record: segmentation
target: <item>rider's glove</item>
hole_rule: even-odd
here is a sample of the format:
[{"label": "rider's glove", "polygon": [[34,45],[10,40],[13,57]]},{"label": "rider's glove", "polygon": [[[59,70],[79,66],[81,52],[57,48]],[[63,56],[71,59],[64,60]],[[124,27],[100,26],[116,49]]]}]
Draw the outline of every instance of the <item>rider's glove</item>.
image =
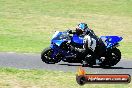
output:
[{"label": "rider's glove", "polygon": [[72,34],[72,30],[71,31],[70,29],[66,31],[70,34]]}]

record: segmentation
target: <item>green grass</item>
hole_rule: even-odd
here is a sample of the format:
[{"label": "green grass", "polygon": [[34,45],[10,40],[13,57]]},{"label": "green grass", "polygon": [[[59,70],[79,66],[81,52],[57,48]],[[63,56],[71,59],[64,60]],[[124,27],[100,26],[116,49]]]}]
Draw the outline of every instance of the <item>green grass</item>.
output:
[{"label": "green grass", "polygon": [[[75,29],[76,25],[81,22],[85,22],[89,24],[89,27],[93,29],[97,35],[101,36],[102,35],[118,35],[124,38],[122,42],[120,47],[123,57],[128,58],[132,58],[132,28],[132,0],[51,0],[0,0],[0,51],[9,52],[21,52],[36,53],[40,53],[44,48],[49,46],[51,37],[53,35],[54,31],[58,30],[62,31],[68,29],[68,28]],[[68,73],[54,71],[30,70],[21,70],[9,68],[0,68],[0,88],[26,88],[31,87],[36,88],[34,87],[41,88],[80,88],[80,86],[76,83],[75,78],[75,73]],[[130,84],[93,84],[83,85],[84,88],[103,88],[108,88],[108,86],[111,88],[132,88],[132,83]]]},{"label": "green grass", "polygon": [[76,81],[76,73],[68,72],[55,71],[39,70],[23,70],[11,68],[0,68],[0,88],[108,88],[109,85],[109,88],[132,88],[132,83],[128,84],[87,84],[83,86],[78,85]]},{"label": "green grass", "polygon": [[68,28],[75,29],[76,25],[80,22],[85,22],[89,24],[89,27],[93,29],[97,35],[101,36],[102,35],[116,35],[123,36],[124,39],[121,44],[120,48],[122,52],[123,57],[128,58],[132,58],[132,54],[131,56],[132,50],[132,29],[131,31],[132,25],[132,0],[51,0],[53,1],[47,0],[1,0],[0,3],[0,51],[11,52],[21,52],[36,53],[40,53],[45,47],[49,46],[50,41],[52,34],[53,36],[54,31],[58,30],[62,31],[68,29]]}]

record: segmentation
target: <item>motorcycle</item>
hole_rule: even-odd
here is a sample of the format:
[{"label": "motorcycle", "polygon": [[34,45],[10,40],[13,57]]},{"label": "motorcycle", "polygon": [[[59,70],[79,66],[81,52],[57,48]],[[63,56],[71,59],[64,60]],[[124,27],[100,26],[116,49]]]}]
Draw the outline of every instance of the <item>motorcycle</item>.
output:
[{"label": "motorcycle", "polygon": [[42,61],[48,64],[54,64],[59,62],[62,61],[70,63],[80,63],[84,65],[88,65],[91,66],[95,65],[99,65],[103,67],[107,67],[106,66],[110,67],[115,65],[120,61],[121,57],[121,53],[119,49],[116,48],[119,46],[119,42],[124,38],[117,36],[102,36],[98,39],[102,40],[105,46],[105,51],[102,56],[100,56],[97,58],[95,63],[91,63],[93,59],[92,52],[78,52],[74,50],[71,50],[71,46],[73,46],[77,48],[83,48],[84,42],[84,36],[79,36],[75,33],[72,34],[72,35],[68,32],[67,31],[63,32],[56,31],[51,41],[50,47],[46,48],[42,51],[41,56]]}]

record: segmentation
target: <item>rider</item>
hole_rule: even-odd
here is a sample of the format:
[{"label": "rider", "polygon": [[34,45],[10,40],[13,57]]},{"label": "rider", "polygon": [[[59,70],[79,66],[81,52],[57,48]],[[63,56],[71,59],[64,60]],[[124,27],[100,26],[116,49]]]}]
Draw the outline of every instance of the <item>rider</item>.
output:
[{"label": "rider", "polygon": [[[94,51],[96,47],[97,44],[95,43],[98,43],[99,38],[97,37],[93,31],[92,29],[91,31],[90,27],[89,29],[86,23],[82,23],[78,24],[78,26],[76,28],[75,32],[72,32],[71,29],[69,33],[74,33],[78,35],[79,36],[83,36],[84,38],[84,42],[83,40],[84,44],[83,49],[79,49],[78,47],[78,50],[75,46],[75,50],[79,52],[86,52],[84,51],[88,49],[86,48],[92,49],[92,51]],[[89,41],[88,42],[88,40],[89,40]],[[88,43],[88,44],[87,45],[87,43]]]},{"label": "rider", "polygon": [[[105,46],[101,39],[96,36],[93,30],[92,30],[88,27],[86,23],[82,23],[78,24],[78,25],[75,31],[75,33],[79,36],[83,36],[84,38],[84,42],[83,40],[84,43],[83,48],[79,48],[73,47],[71,45],[71,49],[76,51],[79,52],[85,52],[85,53],[90,51],[91,52],[92,50],[93,54],[92,56],[94,57],[92,57],[94,61],[92,62],[95,63],[95,61],[97,57],[97,56],[101,55],[104,51],[105,47],[104,49]],[[99,51],[102,50],[102,52]]]},{"label": "rider", "polygon": [[90,36],[94,36],[97,37],[93,31],[92,29],[91,31],[90,27],[89,29],[86,23],[82,23],[78,24],[78,25],[76,29],[76,33],[79,35],[85,35],[83,36],[90,34]]}]

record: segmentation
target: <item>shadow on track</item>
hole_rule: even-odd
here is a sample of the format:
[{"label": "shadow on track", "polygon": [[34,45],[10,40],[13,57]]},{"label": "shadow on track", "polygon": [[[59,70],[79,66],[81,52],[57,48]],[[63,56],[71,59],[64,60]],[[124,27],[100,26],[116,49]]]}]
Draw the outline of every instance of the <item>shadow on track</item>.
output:
[{"label": "shadow on track", "polygon": [[[105,67],[103,68],[99,66],[94,66],[92,67],[87,67],[89,68],[96,68],[109,69],[132,69],[132,68],[120,67]],[[60,65],[73,66],[81,66],[83,65],[75,64],[57,64]],[[88,66],[84,66],[86,67]]]},{"label": "shadow on track", "polygon": [[83,65],[79,65],[75,64],[77,65],[73,64],[60,64],[58,65],[62,65],[73,66],[81,66]]},{"label": "shadow on track", "polygon": [[109,69],[132,69],[132,68],[120,67],[102,67],[98,66],[94,66],[89,68],[96,68]]},{"label": "shadow on track", "polygon": [[132,69],[132,68],[120,67],[107,67],[109,68],[106,67],[102,69]]}]

